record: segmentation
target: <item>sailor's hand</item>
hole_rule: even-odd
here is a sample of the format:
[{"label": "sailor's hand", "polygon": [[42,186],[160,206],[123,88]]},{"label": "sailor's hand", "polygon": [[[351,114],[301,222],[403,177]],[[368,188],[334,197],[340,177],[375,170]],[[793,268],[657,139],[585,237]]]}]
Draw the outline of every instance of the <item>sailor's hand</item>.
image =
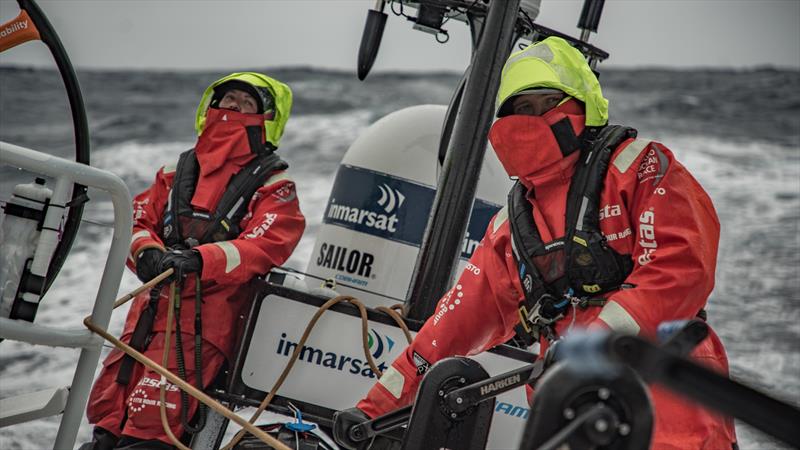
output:
[{"label": "sailor's hand", "polygon": [[140,281],[146,283],[161,273],[159,270],[159,264],[165,252],[158,248],[147,248],[139,253],[136,262],[136,274]]},{"label": "sailor's hand", "polygon": [[364,412],[357,408],[353,407],[345,410],[335,412],[333,418],[334,422],[333,427],[333,437],[336,443],[347,449],[353,450],[366,447],[370,440],[354,441],[350,436],[349,432],[352,426],[366,422],[370,419]]},{"label": "sailor's hand", "polygon": [[179,279],[189,274],[202,272],[203,261],[199,252],[195,250],[170,250],[164,254],[160,261],[158,269],[159,274],[171,268],[175,270],[175,276]]}]

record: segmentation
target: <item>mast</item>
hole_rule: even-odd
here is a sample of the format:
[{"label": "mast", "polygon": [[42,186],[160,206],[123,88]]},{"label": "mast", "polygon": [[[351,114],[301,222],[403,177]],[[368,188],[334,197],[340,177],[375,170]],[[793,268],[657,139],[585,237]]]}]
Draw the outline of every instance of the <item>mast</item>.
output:
[{"label": "mast", "polygon": [[[517,39],[524,38],[535,42],[550,36],[557,36],[566,39],[586,56],[591,67],[609,57],[608,53],[588,43],[589,34],[596,31],[605,0],[585,0],[578,26],[583,32],[580,39],[534,23],[539,10],[539,1],[525,0],[478,2],[463,2],[462,11],[455,6],[447,8],[434,0],[406,1],[408,7],[418,8],[418,17],[406,17],[415,23],[414,28],[438,36],[447,36],[447,31],[442,28],[445,16],[469,23],[472,42],[472,60],[452,97],[442,131],[438,158],[442,168],[433,205],[417,258],[406,300],[408,319],[424,320],[431,315],[437,302],[452,282],[470,215],[486,148],[488,131],[493,117],[495,97],[498,89],[501,69]],[[358,76],[362,81],[368,74],[378,53],[386,18],[386,0],[377,0],[373,9],[369,11],[359,51]]]},{"label": "mast", "polygon": [[519,0],[514,0],[507,2],[491,2],[480,35],[479,41],[466,77],[463,96],[454,124],[431,213],[431,218],[426,229],[415,267],[407,302],[409,308],[407,314],[409,318],[423,320],[430,316],[438,300],[449,286],[457,263],[470,214],[486,147],[488,133],[493,117],[495,97],[498,89],[501,70],[510,52],[513,40]]}]

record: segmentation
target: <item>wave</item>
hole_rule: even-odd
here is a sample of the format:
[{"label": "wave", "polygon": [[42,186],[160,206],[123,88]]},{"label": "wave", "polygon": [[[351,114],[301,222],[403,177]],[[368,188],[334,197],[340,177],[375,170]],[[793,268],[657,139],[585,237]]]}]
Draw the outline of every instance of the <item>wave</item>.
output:
[{"label": "wave", "polygon": [[[615,121],[636,124],[641,134],[663,142],[694,175],[713,198],[723,227],[715,289],[708,306],[710,321],[727,345],[734,377],[792,402],[800,400],[800,309],[800,279],[796,274],[800,262],[800,137],[800,70],[710,71],[608,70],[602,76]],[[290,163],[290,175],[296,182],[302,209],[307,218],[307,231],[287,265],[305,270],[338,165],[349,145],[372,123],[389,112],[411,104],[428,103],[447,104],[459,76],[454,74],[374,74],[363,84],[347,72],[294,68],[268,71],[294,87],[296,104],[278,153]],[[81,72],[93,134],[93,165],[120,175],[134,195],[149,186],[160,166],[176,162],[178,154],[194,145],[193,112],[200,93],[219,73],[206,72]],[[68,109],[57,101],[64,96],[59,77],[51,71],[0,68],[0,139],[68,156],[71,146]],[[44,325],[78,327],[93,302],[112,234],[109,229],[86,222],[63,269],[43,303],[36,321]],[[76,352],[27,346],[6,340],[0,353],[0,397],[71,383]],[[52,445],[57,419],[48,419],[0,430],[0,448],[44,448]],[[101,222],[111,222],[110,202],[92,191],[85,217]],[[742,436],[742,448],[771,446],[764,438],[746,431]],[[139,281],[126,269],[119,292],[134,290]],[[110,330],[118,333],[125,318],[125,309],[114,313]],[[79,440],[88,438],[90,428],[84,423]],[[41,88],[31,93],[30,84]]]}]

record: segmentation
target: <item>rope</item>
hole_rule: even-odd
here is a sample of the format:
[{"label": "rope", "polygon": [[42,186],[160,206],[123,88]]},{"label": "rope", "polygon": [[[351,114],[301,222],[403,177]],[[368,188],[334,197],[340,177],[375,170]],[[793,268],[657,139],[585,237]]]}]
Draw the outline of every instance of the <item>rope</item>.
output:
[{"label": "rope", "polygon": [[[366,308],[362,303],[353,297],[343,295],[331,299],[321,306],[312,318],[307,326],[290,359],[285,368],[273,386],[268,395],[262,402],[251,418],[249,423],[254,423],[271,402],[290,372],[311,332],[322,314],[335,304],[342,302],[347,302],[352,304],[358,308],[361,316],[362,324],[362,345],[365,357],[371,369],[379,379],[382,374],[369,351],[368,342],[368,324]],[[396,312],[392,311],[387,313],[397,321],[401,326],[409,343],[411,343],[411,337],[405,324]],[[244,435],[244,430],[240,430],[228,444],[221,448],[221,450],[231,450],[241,439]],[[389,308],[383,307],[379,307],[383,311],[389,311]]]},{"label": "rope", "polygon": [[[291,449],[230,410],[200,390],[180,378],[165,368],[118,339],[91,321],[91,316],[87,316],[83,322],[86,327],[104,338],[145,366],[162,376],[162,384],[165,378],[179,388],[184,390],[195,398],[226,418],[241,426],[263,442],[273,447],[277,450],[291,450]],[[173,270],[169,269],[146,284],[115,301],[115,308],[125,303],[140,293],[154,286],[172,274]],[[188,449],[171,433],[167,426],[166,432],[176,446],[182,450]],[[171,321],[169,321],[167,329],[171,331]]]},{"label": "rope", "polygon": [[[289,361],[267,396],[262,402],[249,421],[244,419],[209,396],[174,374],[167,369],[170,343],[175,303],[175,282],[170,286],[169,304],[167,311],[167,325],[165,333],[165,347],[161,366],[155,362],[91,322],[91,315],[84,318],[84,325],[145,366],[161,375],[160,388],[160,412],[162,425],[167,435],[176,447],[182,450],[190,450],[172,432],[166,416],[166,384],[167,380],[213,410],[242,427],[230,442],[220,450],[231,450],[240,441],[246,431],[277,450],[292,450],[253,424],[269,405],[291,370],[311,332],[322,314],[335,304],[346,301],[357,307],[361,316],[362,344],[364,354],[370,368],[379,378],[382,374],[369,351],[368,340],[368,321],[366,307],[356,298],[349,296],[339,296],[329,300],[319,308],[308,324]],[[134,298],[140,293],[155,286],[173,274],[173,269],[169,269],[153,279],[115,301],[114,309]],[[394,305],[390,307],[380,306],[376,309],[389,315],[403,331],[409,344],[412,340],[410,332],[397,310],[403,312],[403,305]]]},{"label": "rope", "polygon": [[[403,331],[406,338],[409,344],[411,343],[412,339],[410,332],[401,315],[404,310],[404,305],[393,305],[392,307],[380,306],[376,307],[375,309],[383,312],[391,317]],[[401,313],[394,311],[399,308],[401,311]]]},{"label": "rope", "polygon": [[[176,305],[179,305],[181,300],[175,301],[176,293],[176,282],[170,284],[169,298],[169,302],[167,310],[167,324],[165,332],[165,338],[164,349],[162,357],[162,366],[167,368],[169,359],[170,341],[172,330],[172,325],[174,318],[173,312]],[[162,426],[168,437],[179,450],[192,450],[183,444],[173,433],[167,418],[166,407],[166,381],[163,374],[159,384],[160,415]],[[188,410],[188,399],[186,405],[180,405]],[[177,323],[181,322],[178,314]],[[184,398],[182,394],[181,399],[183,404]],[[183,408],[182,413],[182,418],[185,411]],[[184,394],[185,390],[180,393]]]}]

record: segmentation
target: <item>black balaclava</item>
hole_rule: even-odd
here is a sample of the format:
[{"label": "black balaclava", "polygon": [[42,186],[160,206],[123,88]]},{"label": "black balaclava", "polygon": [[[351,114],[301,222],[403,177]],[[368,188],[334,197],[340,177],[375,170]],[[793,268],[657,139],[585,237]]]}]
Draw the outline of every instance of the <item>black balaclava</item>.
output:
[{"label": "black balaclava", "polygon": [[274,110],[274,101],[269,91],[265,88],[257,87],[240,80],[230,80],[214,88],[214,93],[209,107],[215,108],[219,108],[219,103],[227,92],[232,89],[240,90],[248,93],[256,100],[257,106],[257,113],[262,114],[266,111]]}]

